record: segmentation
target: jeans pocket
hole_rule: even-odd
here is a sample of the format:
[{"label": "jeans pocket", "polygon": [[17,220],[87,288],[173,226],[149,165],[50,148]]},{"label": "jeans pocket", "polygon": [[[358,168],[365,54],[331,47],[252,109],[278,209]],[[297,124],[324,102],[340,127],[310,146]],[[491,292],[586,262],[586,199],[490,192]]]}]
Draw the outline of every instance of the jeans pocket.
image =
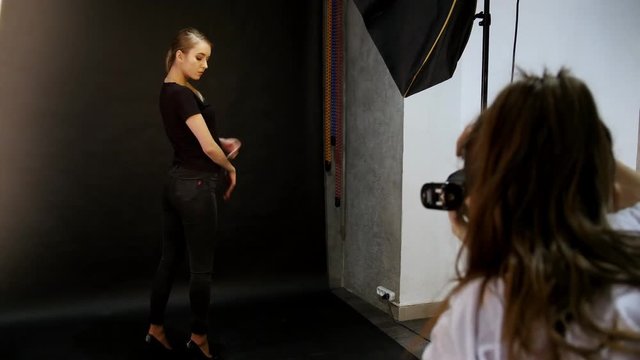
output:
[{"label": "jeans pocket", "polygon": [[203,192],[205,185],[203,179],[175,179],[175,194],[176,198],[180,201],[189,201],[194,199],[198,197],[198,194]]},{"label": "jeans pocket", "polygon": [[197,223],[204,213],[206,213],[211,206],[211,199],[210,192],[204,179],[177,179],[174,196],[174,203],[179,212],[182,219],[183,223]]}]

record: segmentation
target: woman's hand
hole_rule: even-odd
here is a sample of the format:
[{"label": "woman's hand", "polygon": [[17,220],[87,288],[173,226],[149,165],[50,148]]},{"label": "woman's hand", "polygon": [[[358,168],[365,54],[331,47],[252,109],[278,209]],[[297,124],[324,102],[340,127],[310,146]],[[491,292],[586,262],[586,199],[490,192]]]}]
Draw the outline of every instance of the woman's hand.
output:
[{"label": "woman's hand", "polygon": [[223,150],[227,156],[228,159],[230,160],[234,159],[237,155],[240,148],[242,144],[240,140],[236,138],[219,138]]},{"label": "woman's hand", "polygon": [[236,177],[237,175],[236,170],[233,166],[231,169],[227,170],[227,174],[229,181],[229,185],[223,196],[224,200],[226,201],[230,199],[231,194],[233,191],[236,185]]}]

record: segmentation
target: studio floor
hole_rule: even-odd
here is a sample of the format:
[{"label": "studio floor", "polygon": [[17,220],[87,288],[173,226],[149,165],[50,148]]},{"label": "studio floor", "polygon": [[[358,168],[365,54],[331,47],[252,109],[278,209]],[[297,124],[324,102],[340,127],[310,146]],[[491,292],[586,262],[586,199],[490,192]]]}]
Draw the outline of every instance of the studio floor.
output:
[{"label": "studio floor", "polygon": [[[410,360],[418,358],[427,342],[409,330],[421,331],[424,320],[397,323],[387,314],[343,289],[329,290],[309,284],[304,288],[289,284],[268,292],[258,290],[270,288],[260,281],[253,284],[229,283],[214,285],[214,293],[219,295],[212,305],[210,317],[210,342],[221,349],[224,359],[233,360],[257,359],[266,360],[325,360],[391,359]],[[83,360],[122,359],[149,359],[143,340],[146,333],[146,300],[143,290],[118,297],[106,297],[74,303],[53,303],[49,309],[16,311],[0,318],[0,358],[20,360],[49,359]],[[188,338],[188,309],[186,288],[178,286],[172,295],[166,318],[166,325],[171,342],[179,344]]]}]

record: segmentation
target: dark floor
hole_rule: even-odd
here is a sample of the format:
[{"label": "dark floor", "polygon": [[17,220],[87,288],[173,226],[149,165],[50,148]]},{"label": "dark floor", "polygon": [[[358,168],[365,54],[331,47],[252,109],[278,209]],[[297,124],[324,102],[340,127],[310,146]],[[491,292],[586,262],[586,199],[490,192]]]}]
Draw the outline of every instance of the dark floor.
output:
[{"label": "dark floor", "polygon": [[[321,360],[384,359],[413,360],[417,358],[337,295],[327,290],[309,289],[300,293],[282,292],[278,296],[246,297],[231,299],[213,304],[211,316],[210,342],[223,345],[224,353],[229,360],[276,360]],[[146,308],[140,299],[129,302],[124,301],[98,302],[76,307],[76,312],[71,306],[56,316],[41,316],[22,314],[0,321],[0,359],[69,359],[146,359],[143,340],[146,330]],[[188,337],[188,308],[185,302],[173,301],[167,314],[166,322],[171,340],[178,345]],[[181,298],[185,290],[176,290],[174,297]]]},{"label": "dark floor", "polygon": [[420,358],[425,348],[429,342],[429,334],[426,330],[425,326],[429,319],[420,319],[398,322],[390,315],[389,311],[384,311],[368,303],[346,290],[342,288],[331,291],[382,331],[411,353],[417,358]]}]

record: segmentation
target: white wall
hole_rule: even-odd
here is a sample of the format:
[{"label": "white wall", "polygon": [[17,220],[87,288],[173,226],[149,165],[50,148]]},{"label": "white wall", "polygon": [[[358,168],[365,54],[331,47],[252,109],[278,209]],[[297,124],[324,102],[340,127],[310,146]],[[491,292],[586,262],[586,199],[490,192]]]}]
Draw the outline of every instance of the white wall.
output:
[{"label": "white wall", "polygon": [[[602,118],[609,126],[614,137],[616,156],[630,166],[635,167],[638,142],[638,117],[640,106],[640,0],[521,0],[516,65],[528,71],[539,73],[545,68],[554,71],[565,65],[578,77],[584,80],[594,93]],[[481,59],[482,29],[476,23],[463,57],[453,78],[441,84],[405,99],[403,177],[403,202],[400,305],[431,302],[441,299],[452,276],[457,243],[450,234],[446,213],[423,209],[418,195],[423,182],[441,181],[456,168],[457,162],[453,155],[456,138],[463,127],[477,115],[480,105]],[[493,0],[491,6],[492,21],[490,43],[489,104],[510,79],[511,59],[515,18],[515,0]],[[483,1],[478,0],[478,12],[483,7]]]},{"label": "white wall", "polygon": [[420,202],[420,189],[425,182],[444,181],[449,174],[459,167],[454,152],[454,145],[459,132],[461,97],[461,77],[457,74],[451,79],[437,86],[414,95],[405,100],[405,105],[402,209],[402,237],[400,291],[400,305],[406,305],[437,301],[447,292],[446,283],[453,275],[452,259],[454,259],[458,248],[458,242],[451,234],[446,212],[425,209]]}]

